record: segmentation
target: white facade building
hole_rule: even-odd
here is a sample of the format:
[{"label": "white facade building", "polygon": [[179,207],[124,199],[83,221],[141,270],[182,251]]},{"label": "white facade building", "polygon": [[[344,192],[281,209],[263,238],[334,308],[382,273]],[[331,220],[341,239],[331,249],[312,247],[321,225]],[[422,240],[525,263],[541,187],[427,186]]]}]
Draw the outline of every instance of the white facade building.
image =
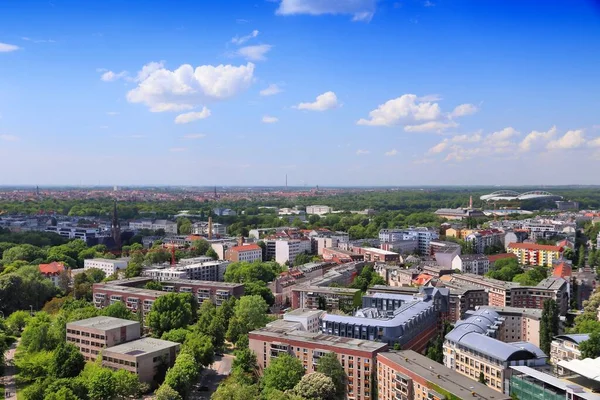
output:
[{"label": "white facade building", "polygon": [[315,333],[319,333],[320,329],[319,318],[326,312],[322,310],[304,309],[300,308],[284,314],[283,319],[286,321],[299,323],[302,327],[304,331]]},{"label": "white facade building", "polygon": [[69,227],[71,226],[49,226],[44,230],[47,232],[55,233],[63,237],[71,239],[80,239],[85,241],[90,238],[95,238],[100,234],[99,229],[95,228]]},{"label": "white facade building", "polygon": [[[293,263],[294,259],[298,254],[307,253],[311,253],[312,248],[311,241],[307,239],[304,240],[300,239],[291,239],[287,240],[280,240],[268,241],[270,242],[274,242],[275,252],[275,261],[280,264],[285,264],[286,262]],[[269,245],[267,242],[267,246]]]},{"label": "white facade building", "polygon": [[456,269],[461,271],[461,273],[470,273],[479,275],[483,275],[489,272],[489,268],[490,264],[488,257],[484,255],[480,254],[466,254],[462,255],[456,255],[452,261],[452,269]]},{"label": "white facade building", "polygon": [[222,282],[224,278],[224,274],[229,263],[229,261],[211,261],[194,264],[184,265],[178,265],[173,267],[149,269],[144,271],[142,275],[150,277],[156,280],[161,281],[176,279],[201,280],[208,281],[218,281]]},{"label": "white facade building", "polygon": [[439,239],[439,235],[437,232],[424,227],[416,227],[418,228],[398,229],[382,229],[379,233],[379,239],[381,243],[387,243],[417,240],[418,246],[417,248],[421,255],[430,255],[430,245],[431,241]]},{"label": "white facade building", "polygon": [[88,259],[84,260],[84,270],[88,270],[92,268],[96,268],[102,270],[108,276],[115,274],[118,270],[125,269],[128,264],[128,259],[116,259],[114,260],[110,259],[106,259],[97,258],[93,259]]},{"label": "white facade building", "polygon": [[168,234],[177,234],[177,223],[175,222],[162,219],[163,220],[147,220],[133,221],[129,223],[129,228],[133,230],[140,230],[144,229],[151,230],[155,231],[160,229],[164,230]]},{"label": "white facade building", "polygon": [[[208,222],[203,221],[197,222],[192,225],[192,233],[196,235],[208,235],[209,231]],[[219,223],[213,223],[212,232],[212,236],[225,236],[227,233],[227,226]]]},{"label": "white facade building", "polygon": [[328,206],[318,205],[313,205],[311,206],[307,206],[306,209],[306,214],[311,215],[323,215],[328,214],[333,212],[332,208]]}]

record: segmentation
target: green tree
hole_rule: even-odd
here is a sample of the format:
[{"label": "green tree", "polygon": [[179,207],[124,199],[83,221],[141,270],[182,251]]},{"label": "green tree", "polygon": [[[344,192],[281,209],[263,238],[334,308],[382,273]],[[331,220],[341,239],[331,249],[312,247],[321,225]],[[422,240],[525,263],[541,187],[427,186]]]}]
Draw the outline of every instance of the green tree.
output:
[{"label": "green tree", "polygon": [[51,392],[47,394],[44,398],[44,400],[79,400],[79,398],[70,388],[66,387],[62,387],[55,392]]},{"label": "green tree", "polygon": [[294,357],[287,354],[283,354],[272,360],[269,366],[264,371],[262,383],[265,388],[277,389],[283,391],[290,390],[295,387],[304,375],[305,371],[301,361]]},{"label": "green tree", "polygon": [[38,352],[44,350],[53,350],[61,340],[65,340],[62,338],[53,337],[53,336],[50,330],[51,324],[51,319],[46,313],[40,312],[28,322],[22,334],[21,346],[29,353]]},{"label": "green tree", "polygon": [[324,374],[317,372],[303,376],[302,378],[294,388],[294,392],[305,399],[310,400],[332,400],[336,398],[336,389],[332,379]]},{"label": "green tree", "polygon": [[15,357],[15,364],[19,371],[19,377],[22,382],[31,382],[50,375],[50,371],[53,354],[51,351],[38,351],[40,352],[28,353],[17,353]]},{"label": "green tree", "polygon": [[300,253],[294,258],[293,265],[297,266],[309,263],[312,261],[312,258],[308,253],[304,252],[302,253]]},{"label": "green tree", "polygon": [[211,257],[214,260],[218,260],[219,258],[219,256],[213,248],[212,247],[208,249],[205,254],[207,257]]},{"label": "green tree", "polygon": [[247,348],[235,351],[235,357],[232,364],[232,368],[241,372],[248,374],[255,374],[257,369],[257,362],[255,353],[251,350]]},{"label": "green tree", "polygon": [[187,337],[191,332],[191,331],[185,328],[177,328],[163,333],[161,337],[162,340],[166,340],[183,344],[185,341]]},{"label": "green tree", "polygon": [[586,246],[582,245],[579,247],[578,256],[578,262],[577,264],[578,268],[582,268],[585,267],[585,260],[586,262],[585,255],[585,247]]},{"label": "green tree", "polygon": [[180,394],[180,397],[187,398],[192,385],[200,372],[200,368],[193,356],[187,353],[180,353],[177,358],[173,367],[168,370],[164,383],[171,387]]},{"label": "green tree", "polygon": [[551,343],[554,337],[558,334],[559,322],[559,313],[558,306],[555,300],[550,299],[545,301],[543,305],[543,309],[540,324],[540,348],[545,354],[550,354]]},{"label": "green tree", "polygon": [[589,339],[580,343],[579,348],[581,352],[581,359],[590,358],[594,359],[600,356],[600,332],[595,332],[590,334]]},{"label": "green tree", "polygon": [[98,372],[93,375],[88,383],[88,394],[90,400],[102,400],[113,399],[116,394],[116,380],[112,371],[104,368],[101,368]]},{"label": "green tree", "polygon": [[146,322],[148,326],[156,337],[160,337],[164,332],[179,328],[186,327],[193,321],[197,306],[196,300],[192,294],[188,293],[169,293],[156,299],[153,304],[151,310],[147,315]]},{"label": "green tree", "polygon": [[150,281],[145,284],[145,289],[151,290],[162,291],[163,289],[163,287],[161,283],[156,281]]},{"label": "green tree", "polygon": [[236,303],[234,310],[234,315],[230,322],[228,331],[226,336],[234,342],[235,342],[240,335],[246,334],[251,331],[265,326],[268,322],[268,318],[267,314],[268,310],[268,306],[262,297],[254,295],[255,296],[243,296]]},{"label": "green tree", "polygon": [[115,384],[115,394],[117,398],[122,399],[138,398],[143,390],[143,385],[141,384],[137,375],[123,369],[113,372]]},{"label": "green tree", "polygon": [[193,241],[190,250],[190,252],[192,256],[196,256],[205,255],[210,247],[210,245],[207,240],[202,239]]},{"label": "green tree", "polygon": [[183,400],[179,393],[172,388],[167,384],[162,384],[155,393],[155,399],[158,400]]},{"label": "green tree", "polygon": [[479,383],[481,383],[485,385],[487,384],[487,380],[485,378],[483,371],[481,371],[479,375],[479,380],[478,378]]},{"label": "green tree", "polygon": [[208,336],[189,334],[181,349],[181,353],[186,352],[193,356],[197,364],[204,367],[211,365],[214,361],[214,349],[212,341]]},{"label": "green tree", "polygon": [[123,302],[118,301],[108,306],[102,310],[102,315],[116,318],[132,320],[135,318],[134,314],[127,308]]},{"label": "green tree", "polygon": [[249,385],[239,382],[234,379],[229,378],[222,383],[217,389],[215,393],[211,396],[211,400],[239,400],[260,399],[260,394],[257,385]]},{"label": "green tree", "polygon": [[50,373],[57,378],[70,378],[78,376],[85,366],[85,361],[83,355],[80,353],[78,348],[69,343],[60,344],[53,353],[53,355],[50,367]]},{"label": "green tree", "polygon": [[21,332],[31,317],[30,312],[21,310],[12,313],[6,320],[6,325],[13,335],[17,335],[20,336]]},{"label": "green tree", "polygon": [[331,379],[335,387],[335,399],[343,400],[345,397],[347,385],[347,377],[344,369],[338,359],[336,353],[327,353],[319,359],[317,367],[317,372],[324,374]]}]

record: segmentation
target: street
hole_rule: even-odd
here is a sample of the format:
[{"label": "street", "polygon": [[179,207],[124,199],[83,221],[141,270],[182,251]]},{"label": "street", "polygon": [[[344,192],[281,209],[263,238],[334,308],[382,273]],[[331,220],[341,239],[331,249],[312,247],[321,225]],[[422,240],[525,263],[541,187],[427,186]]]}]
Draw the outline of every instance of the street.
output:
[{"label": "street", "polygon": [[224,356],[215,356],[215,362],[208,368],[202,371],[197,386],[196,384],[190,397],[191,399],[204,400],[209,400],[211,396],[216,390],[221,381],[225,379],[231,372],[232,364],[234,357],[233,355],[225,354]]},{"label": "street", "polygon": [[18,345],[19,341],[14,342],[5,353],[5,363],[6,365],[4,375],[2,378],[2,382],[4,386],[5,396],[5,400],[16,400],[16,394],[15,377],[16,369],[14,365],[14,357],[16,348]]}]

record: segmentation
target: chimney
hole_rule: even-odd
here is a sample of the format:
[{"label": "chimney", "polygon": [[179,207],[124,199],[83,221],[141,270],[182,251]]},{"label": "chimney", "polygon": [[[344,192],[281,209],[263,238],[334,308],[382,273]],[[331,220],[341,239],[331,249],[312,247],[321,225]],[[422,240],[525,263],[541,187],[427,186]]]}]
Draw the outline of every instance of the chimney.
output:
[{"label": "chimney", "polygon": [[473,198],[471,194],[469,204],[469,209],[472,209],[473,207]]},{"label": "chimney", "polygon": [[213,225],[212,218],[213,217],[209,216],[208,221],[208,239],[211,240],[212,240],[213,234]]}]

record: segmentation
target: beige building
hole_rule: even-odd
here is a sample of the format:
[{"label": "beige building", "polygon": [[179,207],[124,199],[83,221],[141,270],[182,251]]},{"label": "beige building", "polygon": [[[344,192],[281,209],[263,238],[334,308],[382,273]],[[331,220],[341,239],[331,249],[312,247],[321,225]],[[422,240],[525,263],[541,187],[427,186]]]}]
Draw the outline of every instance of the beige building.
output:
[{"label": "beige building", "polygon": [[499,328],[497,338],[504,342],[515,342],[526,341],[538,347],[540,346],[540,322],[542,314],[542,309],[535,309],[511,307],[501,307],[486,306],[482,307],[477,307],[477,309],[487,308],[493,310],[499,314],[504,320]]},{"label": "beige building", "polygon": [[551,343],[551,351],[550,353],[551,363],[556,366],[561,361],[581,360],[581,352],[579,349],[579,345],[584,341],[589,340],[589,334],[565,334],[565,335],[557,335]]},{"label": "beige building", "polygon": [[[359,339],[346,338],[291,329],[282,325],[275,327],[268,327],[250,332],[249,337],[249,347],[256,355],[260,375],[273,359],[282,354],[289,354],[301,360],[307,373],[315,372],[320,357],[328,353],[336,354],[347,375],[347,400],[375,400],[373,397],[372,376],[375,372],[376,356],[378,352],[387,350],[387,344]],[[287,324],[298,325],[294,321]]]},{"label": "beige building", "polygon": [[481,400],[508,400],[510,396],[499,395],[496,391],[478,382],[474,382],[470,379],[420,354],[410,350],[395,352],[382,352],[377,355],[378,400],[419,400],[423,399],[432,400],[463,399],[471,398]]},{"label": "beige building", "polygon": [[125,320],[111,317],[101,316],[83,320],[67,323],[66,328],[66,340],[78,347],[80,351],[86,360],[95,360],[100,352],[109,347],[140,338],[140,324],[136,321]]},{"label": "beige building", "polygon": [[140,382],[152,383],[157,372],[157,367],[163,364],[170,368],[173,365],[180,347],[179,343],[163,340],[151,338],[144,338],[105,349],[102,354],[102,365],[115,370],[123,369],[138,375]]}]

